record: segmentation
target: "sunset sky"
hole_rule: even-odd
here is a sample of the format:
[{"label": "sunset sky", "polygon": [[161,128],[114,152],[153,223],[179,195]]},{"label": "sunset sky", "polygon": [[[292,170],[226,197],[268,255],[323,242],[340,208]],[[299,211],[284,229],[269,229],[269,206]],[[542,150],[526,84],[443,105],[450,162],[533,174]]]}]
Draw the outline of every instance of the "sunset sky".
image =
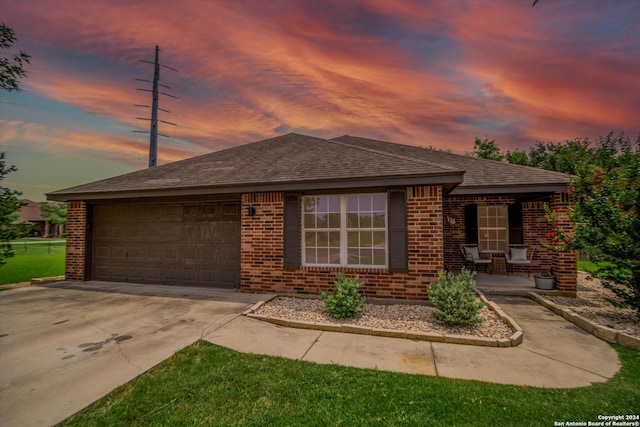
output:
[{"label": "sunset sky", "polygon": [[[420,146],[432,146],[460,153],[472,150],[475,136],[493,138],[504,149],[527,149],[538,141],[561,141],[578,137],[594,139],[611,131],[637,135],[640,128],[640,0],[541,0],[532,8],[532,0],[236,0],[110,0],[0,0],[0,20],[13,29],[18,39],[16,46],[33,56],[20,93],[0,92],[0,149],[20,171],[10,174],[2,184],[24,192],[24,197],[42,202],[47,192],[148,167],[148,135],[132,131],[148,130],[150,111],[133,105],[150,103],[149,84],[134,79],[152,79],[153,66],[138,60],[152,61],[155,46],[160,45],[160,62],[179,71],[161,70],[161,81],[176,98],[160,97],[161,118],[178,126],[160,125],[160,132],[170,137],[159,139],[159,164],[292,132],[328,138],[348,134]],[[0,50],[2,57],[13,52]]]}]

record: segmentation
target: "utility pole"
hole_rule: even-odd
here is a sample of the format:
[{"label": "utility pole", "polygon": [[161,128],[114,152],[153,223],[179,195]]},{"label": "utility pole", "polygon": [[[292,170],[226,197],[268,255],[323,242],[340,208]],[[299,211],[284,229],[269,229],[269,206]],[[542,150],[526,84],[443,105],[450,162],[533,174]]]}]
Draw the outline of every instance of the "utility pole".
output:
[{"label": "utility pole", "polygon": [[155,51],[154,72],[154,76],[152,90],[152,105],[151,116],[150,137],[149,160],[149,168],[156,166],[157,162],[157,148],[158,126],[158,89],[160,68],[159,63],[159,46],[156,44]]},{"label": "utility pole", "polygon": [[[158,146],[157,141],[158,135],[168,137],[158,133],[158,124],[160,122],[175,126],[176,124],[158,119],[158,110],[170,113],[170,111],[159,108],[159,95],[162,94],[174,98],[178,97],[159,91],[159,85],[169,89],[170,87],[159,83],[160,77],[160,66],[177,72],[178,70],[159,64],[159,45],[155,46],[155,58],[154,62],[142,60],[139,61],[154,65],[154,77],[152,82],[140,78],[135,80],[152,83],[152,90],[144,89],[137,89],[140,91],[152,92],[151,119],[137,117],[141,120],[150,120],[149,158],[148,167],[150,168],[156,166],[157,162],[157,154]],[[148,108],[150,106],[136,104],[137,107],[144,107]],[[146,133],[146,131],[133,131],[140,133]]]}]

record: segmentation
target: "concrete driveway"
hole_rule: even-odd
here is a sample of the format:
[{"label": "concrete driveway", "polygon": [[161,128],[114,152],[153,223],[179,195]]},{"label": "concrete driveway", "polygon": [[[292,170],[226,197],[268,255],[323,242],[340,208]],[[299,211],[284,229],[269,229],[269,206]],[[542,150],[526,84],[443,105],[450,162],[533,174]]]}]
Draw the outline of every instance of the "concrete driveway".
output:
[{"label": "concrete driveway", "polygon": [[0,425],[4,427],[15,426],[47,426],[57,423],[103,396],[116,387],[129,381],[186,346],[215,331],[234,319],[245,309],[268,296],[241,294],[237,292],[210,289],[94,282],[77,283],[62,282],[47,286],[35,286],[0,292]]}]

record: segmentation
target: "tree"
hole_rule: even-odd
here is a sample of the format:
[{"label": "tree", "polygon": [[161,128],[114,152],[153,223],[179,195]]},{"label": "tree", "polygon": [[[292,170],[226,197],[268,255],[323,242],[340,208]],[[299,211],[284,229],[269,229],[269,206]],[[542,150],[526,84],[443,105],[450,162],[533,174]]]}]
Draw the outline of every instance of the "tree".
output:
[{"label": "tree", "polygon": [[481,139],[476,136],[474,143],[474,150],[470,155],[480,158],[485,159],[499,161],[503,161],[505,157],[501,152],[500,148],[495,142],[495,140],[490,140],[487,138]]},{"label": "tree", "polygon": [[[20,79],[27,76],[24,65],[30,63],[30,55],[21,50],[10,58],[6,57],[0,57],[0,88],[9,92],[14,91],[20,91],[19,82]],[[14,31],[3,23],[0,23],[0,48],[5,49],[10,49],[17,39],[16,39]]]},{"label": "tree", "polygon": [[[0,184],[0,266],[4,265],[6,259],[14,255],[13,250],[9,242],[16,238],[16,231],[12,224],[18,216],[14,214],[22,205],[18,198],[21,193],[5,187]],[[17,170],[15,166],[7,166],[5,160],[5,153],[0,152],[0,182],[4,179],[7,174]]]},{"label": "tree", "polygon": [[529,157],[526,152],[519,150],[515,150],[514,152],[508,151],[505,153],[504,158],[508,163],[526,166],[529,166],[530,162]]},{"label": "tree", "polygon": [[588,138],[580,139],[579,138],[558,143],[548,142],[537,142],[535,147],[531,148],[529,152],[529,166],[576,175],[578,164],[593,156],[595,151]]},{"label": "tree", "polygon": [[[61,228],[62,225],[66,224],[67,214],[67,205],[64,203],[53,203],[43,202],[40,206],[41,215],[47,222],[53,224],[55,228],[53,235],[55,237],[59,237],[62,235]],[[49,234],[47,230],[45,237],[49,237]]]},{"label": "tree", "polygon": [[[569,140],[562,142],[539,142],[526,153],[521,151],[502,153],[499,146],[492,140],[475,139],[473,156],[498,160],[502,158],[510,163],[526,165],[575,175],[570,186],[574,202],[570,217],[575,229],[574,236],[564,236],[551,218],[553,244],[562,248],[583,250],[600,268],[593,274],[602,280],[604,285],[617,295],[622,303],[635,309],[640,315],[640,135],[633,141],[622,133],[616,136],[612,131],[605,137],[600,137],[595,145],[588,138]],[[547,212],[548,219],[553,216],[554,212]]]},{"label": "tree", "polygon": [[634,142],[622,134],[616,137],[611,133],[606,137],[601,137],[597,147],[593,149],[591,156],[586,157],[576,164],[576,176],[570,184],[575,205],[569,215],[576,228],[571,247],[583,250],[598,264],[598,269],[594,274],[602,280],[604,286],[610,289],[619,297],[623,304],[634,308],[640,317],[640,134]]}]

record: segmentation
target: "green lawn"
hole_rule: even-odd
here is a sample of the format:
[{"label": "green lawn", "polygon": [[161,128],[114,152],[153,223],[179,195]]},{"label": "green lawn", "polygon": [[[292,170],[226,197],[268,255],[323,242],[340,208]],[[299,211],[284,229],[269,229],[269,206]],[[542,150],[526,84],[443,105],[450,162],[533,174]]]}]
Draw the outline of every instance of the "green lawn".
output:
[{"label": "green lawn", "polygon": [[577,264],[577,269],[584,272],[591,273],[597,268],[596,264],[590,261],[578,261]]},{"label": "green lawn", "polygon": [[609,382],[579,389],[549,389],[491,384],[477,381],[456,380],[438,377],[412,375],[317,364],[266,356],[239,353],[200,341],[186,348],[131,382],[120,387],[61,425],[72,426],[167,426],[172,425],[325,426],[392,426],[396,425],[469,426],[552,426],[555,421],[597,421],[598,414],[609,415],[638,413],[640,398],[640,352],[617,347],[623,364],[621,372]]},{"label": "green lawn", "polygon": [[29,281],[33,278],[57,276],[65,275],[65,251],[66,243],[63,241],[52,242],[32,244],[19,243],[11,243],[16,256],[7,259],[5,265],[0,266],[0,285]]}]

